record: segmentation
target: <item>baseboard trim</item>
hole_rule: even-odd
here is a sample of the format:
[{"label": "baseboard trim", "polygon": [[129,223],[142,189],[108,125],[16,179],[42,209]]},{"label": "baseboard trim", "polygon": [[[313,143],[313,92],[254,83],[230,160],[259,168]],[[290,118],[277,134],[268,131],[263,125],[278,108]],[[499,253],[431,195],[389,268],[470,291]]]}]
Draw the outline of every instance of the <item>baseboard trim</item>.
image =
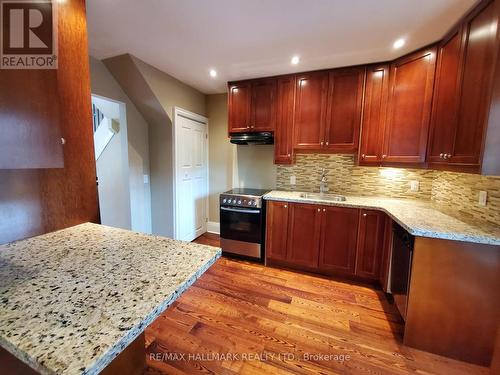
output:
[{"label": "baseboard trim", "polygon": [[220,223],[218,222],[210,222],[210,220],[207,224],[207,232],[216,234],[220,234]]}]

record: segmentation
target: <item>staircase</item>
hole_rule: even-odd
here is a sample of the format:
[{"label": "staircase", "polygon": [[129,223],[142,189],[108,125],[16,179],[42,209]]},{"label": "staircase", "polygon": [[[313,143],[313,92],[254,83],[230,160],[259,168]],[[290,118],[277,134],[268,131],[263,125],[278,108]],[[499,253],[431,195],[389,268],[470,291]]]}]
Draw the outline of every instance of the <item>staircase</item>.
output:
[{"label": "staircase", "polygon": [[113,137],[119,130],[119,125],[118,121],[109,118],[105,116],[99,108],[93,103],[92,106],[93,117],[94,139],[94,143],[95,157],[97,161],[106,147]]}]

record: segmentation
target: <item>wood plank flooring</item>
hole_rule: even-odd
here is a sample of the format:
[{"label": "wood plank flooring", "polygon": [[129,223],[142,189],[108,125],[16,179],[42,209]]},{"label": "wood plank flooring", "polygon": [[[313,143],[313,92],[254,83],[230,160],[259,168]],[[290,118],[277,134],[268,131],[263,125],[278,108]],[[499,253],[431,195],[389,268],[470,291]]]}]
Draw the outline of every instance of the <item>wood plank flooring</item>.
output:
[{"label": "wood plank flooring", "polygon": [[[146,374],[401,374],[413,373],[424,374],[487,374],[489,369],[464,363],[402,346],[402,321],[394,306],[388,303],[383,293],[371,287],[335,281],[324,278],[271,268],[247,262],[221,258],[161,316],[146,330],[147,366]],[[219,244],[218,236],[206,234],[195,241],[215,246]]]}]

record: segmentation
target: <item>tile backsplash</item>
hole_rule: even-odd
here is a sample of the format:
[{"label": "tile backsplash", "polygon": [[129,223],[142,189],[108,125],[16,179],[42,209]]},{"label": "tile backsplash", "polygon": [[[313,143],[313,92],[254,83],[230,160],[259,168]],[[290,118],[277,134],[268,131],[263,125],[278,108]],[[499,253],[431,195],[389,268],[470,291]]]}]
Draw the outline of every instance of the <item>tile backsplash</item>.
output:
[{"label": "tile backsplash", "polygon": [[[500,177],[490,177],[468,174],[419,169],[385,168],[355,166],[354,155],[324,154],[297,154],[296,159],[296,165],[286,166],[281,165],[277,167],[277,189],[315,192],[319,191],[320,178],[323,167],[327,172],[328,184],[330,193],[341,193],[354,195],[369,196],[383,195],[387,197],[400,198],[431,200],[442,210],[463,220],[474,221],[479,219],[500,225]],[[484,207],[478,205],[478,196],[480,190],[488,191],[488,205]],[[411,191],[409,182],[413,180],[418,181],[420,185],[418,193]],[[295,176],[296,180],[295,186],[290,184],[290,176]]]}]

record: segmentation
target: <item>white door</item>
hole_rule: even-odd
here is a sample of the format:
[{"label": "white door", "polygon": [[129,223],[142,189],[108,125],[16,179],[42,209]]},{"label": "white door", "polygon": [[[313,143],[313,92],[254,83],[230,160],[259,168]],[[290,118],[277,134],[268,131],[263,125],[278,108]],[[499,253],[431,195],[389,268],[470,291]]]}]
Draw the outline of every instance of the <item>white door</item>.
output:
[{"label": "white door", "polygon": [[180,240],[191,241],[206,232],[207,220],[208,188],[208,130],[206,118],[176,108],[174,124],[175,158],[175,206],[175,238]]}]

